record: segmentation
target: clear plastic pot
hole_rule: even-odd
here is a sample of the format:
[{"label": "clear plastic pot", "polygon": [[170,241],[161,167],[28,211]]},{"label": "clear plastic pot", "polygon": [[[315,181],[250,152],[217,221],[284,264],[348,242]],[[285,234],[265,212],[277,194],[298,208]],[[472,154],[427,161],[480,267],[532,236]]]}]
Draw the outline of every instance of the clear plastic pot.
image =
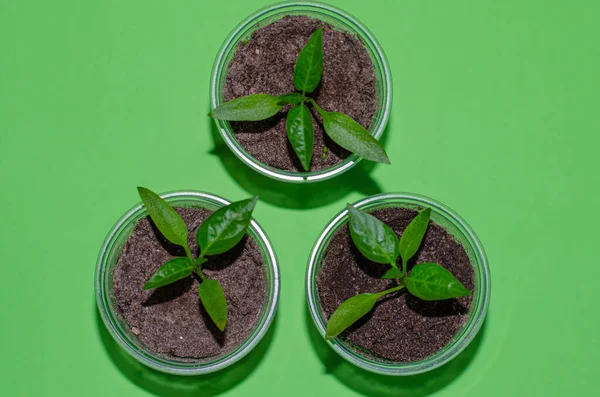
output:
[{"label": "clear plastic pot", "polygon": [[[462,218],[448,207],[430,198],[408,193],[391,193],[375,195],[359,201],[354,205],[360,209],[369,212],[379,209],[393,207],[409,208],[417,210],[427,206],[432,209],[431,220],[444,228],[463,246],[474,268],[475,285],[472,302],[467,322],[450,343],[431,356],[419,361],[402,363],[378,360],[358,351],[340,338],[335,338],[327,342],[338,354],[351,363],[368,371],[386,375],[413,375],[432,370],[443,365],[451,360],[464,350],[477,334],[483,323],[489,303],[491,290],[489,265],[483,247],[474,232]],[[316,282],[319,271],[322,265],[331,239],[348,221],[348,213],[345,208],[329,222],[317,240],[310,255],[306,277],[307,300],[312,319],[320,333],[324,338],[326,327],[326,319],[320,307]]]},{"label": "clear plastic pot", "polygon": [[[138,361],[156,370],[177,375],[194,375],[210,373],[227,367],[240,360],[255,347],[266,333],[274,318],[277,306],[280,286],[278,264],[274,250],[266,234],[255,220],[252,220],[248,233],[260,249],[263,257],[267,296],[258,321],[248,339],[234,349],[222,355],[194,361],[183,361],[161,355],[150,350],[140,342],[117,312],[113,288],[113,272],[124,246],[134,229],[138,221],[148,215],[147,211],[140,202],[121,217],[112,228],[102,245],[98,258],[95,275],[95,290],[97,305],[102,319],[111,335],[120,346]],[[167,193],[161,196],[172,206],[202,208],[214,211],[230,202],[213,194],[189,191]]]},{"label": "clear plastic pot", "polygon": [[[258,28],[288,15],[302,15],[322,20],[337,29],[351,33],[363,43],[372,61],[376,77],[377,109],[371,124],[368,129],[376,139],[380,139],[383,133],[389,117],[392,99],[392,87],[391,76],[387,59],[381,47],[372,34],[356,19],[343,11],[332,6],[317,2],[287,2],[273,5],[258,11],[241,22],[229,35],[219,51],[213,67],[210,86],[210,101],[212,109],[224,102],[223,91],[230,63],[240,41],[247,38]],[[227,145],[238,158],[245,164],[256,171],[268,177],[285,182],[302,183],[326,180],[345,172],[354,166],[361,158],[353,154],[334,166],[316,172],[293,172],[274,168],[259,161],[246,151],[236,139],[232,128],[229,122],[221,120],[215,120],[219,132]]]}]

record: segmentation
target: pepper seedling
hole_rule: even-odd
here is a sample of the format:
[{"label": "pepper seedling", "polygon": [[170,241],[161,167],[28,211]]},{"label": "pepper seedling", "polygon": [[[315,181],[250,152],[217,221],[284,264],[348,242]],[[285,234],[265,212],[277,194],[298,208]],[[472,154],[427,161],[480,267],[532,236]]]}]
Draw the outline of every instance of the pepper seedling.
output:
[{"label": "pepper seedling", "polygon": [[[374,262],[390,265],[390,269],[381,277],[387,279],[397,279],[397,285],[393,287],[377,293],[365,293],[354,296],[342,302],[329,319],[326,330],[326,339],[334,338],[362,317],[371,311],[379,298],[405,288],[413,295],[423,300],[442,300],[470,295],[471,291],[456,279],[449,270],[435,263],[424,263],[415,265],[409,275],[407,269],[407,263],[417,252],[428,227],[431,212],[431,208],[425,208],[409,223],[399,240],[392,229],[374,216],[359,210],[348,203],[349,225],[351,239],[362,255]],[[401,261],[401,267],[397,266],[398,257]]]},{"label": "pepper seedling", "polygon": [[163,264],[143,286],[144,290],[157,288],[167,285],[196,273],[200,278],[200,284],[198,288],[199,297],[206,311],[219,330],[224,331],[227,323],[227,303],[222,287],[218,281],[207,277],[202,270],[202,265],[207,261],[206,256],[221,254],[229,250],[239,243],[244,236],[250,224],[253,210],[258,199],[254,197],[229,204],[218,209],[202,222],[196,233],[196,240],[200,250],[199,256],[195,260],[188,244],[188,230],[183,220],[173,207],[155,193],[144,187],[138,187],[139,194],[152,220],[163,236],[171,242],[184,248],[186,257],[177,257]]},{"label": "pepper seedling", "polygon": [[295,65],[293,80],[294,87],[296,91],[279,96],[274,96],[262,93],[237,98],[222,104],[211,111],[208,115],[216,119],[232,121],[260,121],[274,116],[286,105],[294,105],[288,111],[286,119],[286,129],[289,141],[293,148],[305,171],[309,171],[313,154],[314,140],[314,129],[312,116],[307,104],[311,104],[322,117],[325,133],[339,146],[368,160],[389,164],[389,159],[384,149],[377,139],[362,126],[350,117],[340,112],[329,112],[322,109],[308,94],[312,93],[318,86],[321,80],[323,67],[322,29],[320,28],[313,33],[305,46],[300,52]]}]

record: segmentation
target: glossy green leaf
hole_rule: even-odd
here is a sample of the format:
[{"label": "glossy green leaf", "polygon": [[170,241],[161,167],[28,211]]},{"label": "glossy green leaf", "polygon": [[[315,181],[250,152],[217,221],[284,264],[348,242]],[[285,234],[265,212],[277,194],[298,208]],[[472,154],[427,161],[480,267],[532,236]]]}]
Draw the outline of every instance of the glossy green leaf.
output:
[{"label": "glossy green leaf", "polygon": [[454,277],[451,272],[439,265],[434,263],[425,263],[415,265],[406,281],[408,291],[413,295],[424,300],[441,300],[471,295],[471,291],[469,290]]},{"label": "glossy green leaf", "polygon": [[236,245],[244,236],[250,224],[253,210],[259,197],[256,197],[232,203],[219,209],[209,216],[200,226],[197,232],[197,242],[201,250],[202,255],[216,255],[227,251]]},{"label": "glossy green leaf", "polygon": [[372,161],[389,164],[389,159],[383,147],[376,138],[375,138],[364,128],[358,123],[348,116],[342,113],[336,112],[328,112],[320,110],[323,120],[324,129],[327,134],[335,143],[365,159]]},{"label": "glossy green leaf", "polygon": [[402,272],[396,267],[391,267],[382,277],[382,279],[398,279],[402,277]]},{"label": "glossy green leaf", "polygon": [[375,217],[359,210],[348,203],[347,207],[349,215],[349,228],[351,237],[355,245],[362,254],[367,258],[375,262],[395,265],[399,254],[399,248],[398,239],[394,231],[381,221]]},{"label": "glossy green leaf", "polygon": [[224,331],[227,323],[227,302],[222,288],[218,281],[210,279],[204,279],[198,287],[198,291],[201,302],[212,320],[219,329],[219,330]]},{"label": "glossy green leaf", "polygon": [[160,196],[146,188],[142,187],[138,187],[138,192],[151,218],[161,233],[170,241],[175,244],[182,246],[187,247],[188,230],[180,215],[164,200]]},{"label": "glossy green leaf", "polygon": [[299,104],[302,100],[302,95],[299,93],[295,92],[293,93],[285,94],[278,97],[277,96],[280,105],[284,105],[289,104],[295,105]]},{"label": "glossy green leaf", "polygon": [[366,314],[371,311],[380,295],[372,293],[366,293],[354,296],[344,301],[334,312],[331,316],[327,324],[326,333],[326,338],[330,339],[334,338]]},{"label": "glossy green leaf", "polygon": [[196,266],[186,257],[177,257],[163,264],[149,280],[145,284],[143,288],[144,290],[156,288],[173,283],[178,280],[186,277],[193,273]]},{"label": "glossy green leaf", "polygon": [[321,79],[323,67],[322,32],[322,28],[318,28],[312,35],[305,46],[301,51],[298,57],[294,71],[294,87],[299,91],[306,93],[310,93],[316,89]]},{"label": "glossy green leaf", "polygon": [[286,122],[286,127],[288,138],[305,171],[309,171],[313,152],[314,136],[313,121],[309,109],[302,102],[289,110]]},{"label": "glossy green leaf", "polygon": [[431,212],[431,208],[425,208],[411,221],[402,234],[400,241],[400,254],[405,264],[417,251],[426,232],[429,222]]},{"label": "glossy green leaf", "polygon": [[257,94],[243,97],[241,97],[224,103],[213,109],[209,115],[216,119],[235,121],[257,121],[266,119],[271,117],[278,113],[282,106],[279,98],[266,94]]},{"label": "glossy green leaf", "polygon": [[399,285],[378,293],[366,293],[357,295],[346,300],[337,308],[331,316],[327,324],[326,331],[326,338],[329,339],[334,338],[359,319],[372,310],[377,300],[381,297],[390,293],[392,293],[404,288],[404,285]]}]

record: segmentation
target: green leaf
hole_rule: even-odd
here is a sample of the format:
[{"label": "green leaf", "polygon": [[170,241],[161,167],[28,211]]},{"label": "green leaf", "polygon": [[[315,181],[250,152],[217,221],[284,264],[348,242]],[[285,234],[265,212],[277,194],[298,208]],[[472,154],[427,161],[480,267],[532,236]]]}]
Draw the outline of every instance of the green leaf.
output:
[{"label": "green leaf", "polygon": [[364,293],[352,297],[344,301],[334,312],[329,319],[326,328],[326,339],[333,339],[359,319],[372,310],[377,300],[380,296],[379,294],[371,293]]},{"label": "green leaf", "polygon": [[294,87],[303,93],[310,93],[316,89],[321,79],[323,67],[322,33],[322,29],[318,28],[312,35],[305,46],[301,51],[298,57],[294,71]]},{"label": "green leaf", "polygon": [[196,266],[186,257],[177,257],[167,262],[161,266],[151,278],[147,281],[143,287],[144,290],[157,288],[166,285],[170,284],[178,280],[189,276],[194,270]]},{"label": "green leaf", "polygon": [[195,264],[196,268],[200,267],[200,266],[206,262],[207,262],[207,259],[201,256],[196,259]]},{"label": "green leaf", "polygon": [[405,286],[401,284],[378,293],[366,293],[357,295],[346,300],[334,311],[328,322],[326,330],[326,338],[330,339],[334,338],[359,319],[370,311],[371,311],[378,299],[383,296],[400,290]]},{"label": "green leaf", "polygon": [[218,281],[210,279],[204,279],[198,287],[198,291],[201,302],[212,320],[219,329],[219,330],[224,331],[227,321],[227,304],[223,290]]},{"label": "green leaf", "polygon": [[219,209],[209,216],[200,226],[197,232],[197,242],[201,250],[202,255],[216,255],[227,251],[236,245],[244,236],[250,224],[253,210],[258,199],[256,196],[252,198],[232,203]]},{"label": "green leaf", "polygon": [[238,98],[222,104],[210,112],[209,116],[217,119],[233,121],[257,121],[266,119],[271,117],[278,113],[282,106],[279,98],[266,94],[257,94]]},{"label": "green leaf", "polygon": [[398,239],[394,231],[378,219],[371,215],[363,212],[357,209],[348,203],[347,207],[349,214],[349,228],[352,240],[361,253],[367,258],[375,262],[379,263],[392,264],[394,267],[399,254],[399,248]]},{"label": "green leaf", "polygon": [[451,272],[439,265],[434,263],[424,263],[415,266],[412,270],[406,281],[408,290],[412,295],[424,300],[441,300],[471,295],[471,291],[469,290],[454,277]]},{"label": "green leaf", "polygon": [[405,265],[408,261],[417,251],[427,230],[431,212],[431,208],[426,208],[419,213],[410,223],[404,231],[400,240],[400,255]]},{"label": "green leaf", "polygon": [[291,108],[288,113],[286,123],[286,127],[288,138],[305,171],[309,171],[313,152],[314,136],[314,132],[312,119],[309,108],[302,103]]},{"label": "green leaf", "polygon": [[320,112],[323,118],[324,129],[328,136],[336,143],[342,147],[368,160],[387,164],[391,163],[384,149],[377,139],[376,139],[364,128],[358,123],[348,116],[342,113],[336,112],[327,112],[322,110]]},{"label": "green leaf", "polygon": [[279,104],[282,105],[291,104],[295,105],[300,103],[302,100],[302,95],[299,93],[295,92],[293,93],[285,94],[278,97]]},{"label": "green leaf", "polygon": [[398,279],[402,277],[402,272],[396,267],[391,267],[382,277],[382,279]]},{"label": "green leaf", "polygon": [[171,242],[180,246],[187,247],[188,230],[180,215],[164,200],[160,196],[146,188],[142,187],[138,187],[138,192],[151,218],[161,233]]}]

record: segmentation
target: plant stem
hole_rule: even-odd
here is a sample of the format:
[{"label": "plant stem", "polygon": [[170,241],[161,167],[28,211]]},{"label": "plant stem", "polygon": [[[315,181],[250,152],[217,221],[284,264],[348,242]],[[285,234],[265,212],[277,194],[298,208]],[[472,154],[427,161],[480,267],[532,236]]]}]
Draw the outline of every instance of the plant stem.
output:
[{"label": "plant stem", "polygon": [[403,258],[402,260],[402,273],[403,277],[406,277],[407,273],[407,264],[405,260]]},{"label": "plant stem", "polygon": [[[190,263],[197,263],[197,261],[205,257],[203,253],[199,254],[201,255],[195,260],[194,261],[191,251],[187,245],[187,243],[184,247],[186,254],[187,258],[192,262]],[[201,266],[199,264],[194,271],[199,275],[202,280],[206,280],[206,277],[201,270]]]},{"label": "plant stem", "polygon": [[203,279],[203,281],[207,279],[207,276],[201,271],[200,267],[197,267],[195,270],[195,271],[200,277],[202,281]]},{"label": "plant stem", "polygon": [[398,291],[404,288],[405,286],[404,284],[400,284],[400,285],[391,288],[378,293],[379,297]]},{"label": "plant stem", "polygon": [[325,114],[326,112],[314,101],[315,100],[309,97],[306,97],[306,100],[310,102],[317,110],[323,117],[324,112]]},{"label": "plant stem", "polygon": [[193,258],[193,256],[190,249],[189,248],[187,244],[184,247],[186,254],[187,258],[193,263],[195,262]]},{"label": "plant stem", "polygon": [[[202,280],[204,280],[207,278],[204,274],[201,269],[201,264],[198,264],[195,270],[197,274],[201,277]],[[202,259],[204,258],[204,253],[201,253],[199,257],[197,258],[196,263]]]}]

